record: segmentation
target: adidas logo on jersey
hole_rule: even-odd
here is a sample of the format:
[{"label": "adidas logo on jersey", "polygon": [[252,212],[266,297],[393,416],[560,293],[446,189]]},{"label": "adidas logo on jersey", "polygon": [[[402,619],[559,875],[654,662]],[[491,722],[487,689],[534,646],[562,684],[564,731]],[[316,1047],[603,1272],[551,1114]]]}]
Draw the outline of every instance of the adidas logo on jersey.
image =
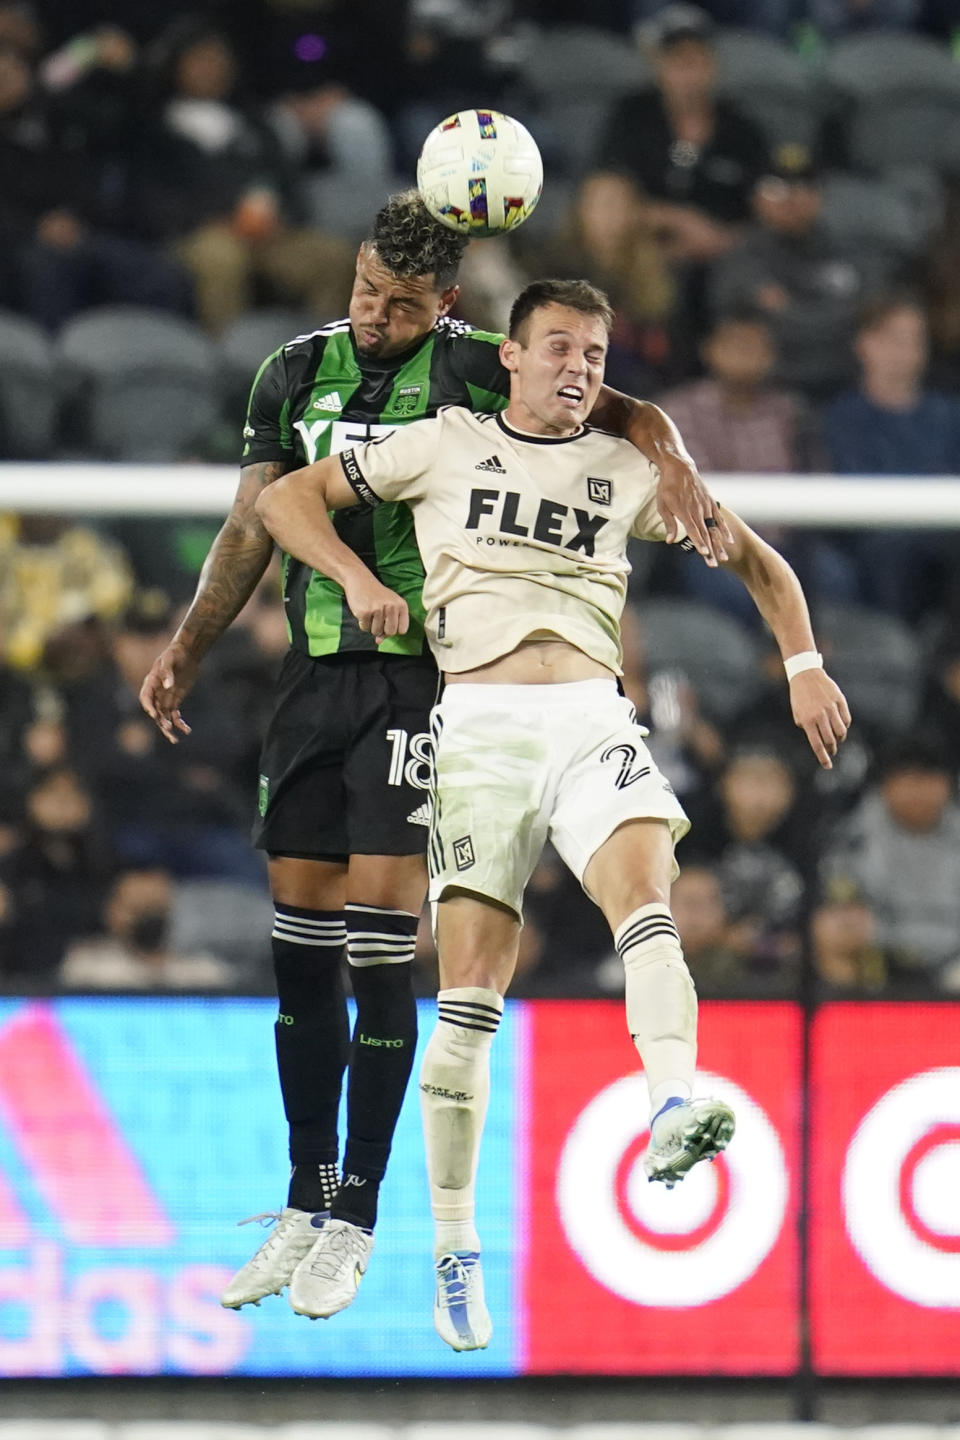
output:
[{"label": "adidas logo on jersey", "polygon": [[429,826],[431,821],[429,802],[425,802],[407,816],[407,823],[418,825]]},{"label": "adidas logo on jersey", "polygon": [[334,391],[327,395],[321,397],[313,402],[313,408],[319,410],[331,412],[339,414],[342,410],[342,402],[338,392]]},{"label": "adidas logo on jersey", "polygon": [[506,474],[506,470],[501,464],[498,456],[494,454],[482,462],[477,463],[474,468],[489,473]]}]

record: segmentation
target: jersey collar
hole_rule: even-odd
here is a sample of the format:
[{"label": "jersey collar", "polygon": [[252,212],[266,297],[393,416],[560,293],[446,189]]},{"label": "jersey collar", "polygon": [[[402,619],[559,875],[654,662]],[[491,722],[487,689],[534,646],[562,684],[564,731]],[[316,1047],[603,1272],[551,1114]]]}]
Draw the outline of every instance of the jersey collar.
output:
[{"label": "jersey collar", "polygon": [[513,428],[504,418],[502,412],[496,412],[496,422],[503,432],[510,438],[526,443],[548,445],[563,445],[582,438],[589,427],[582,425],[570,435],[553,437],[535,435]]}]

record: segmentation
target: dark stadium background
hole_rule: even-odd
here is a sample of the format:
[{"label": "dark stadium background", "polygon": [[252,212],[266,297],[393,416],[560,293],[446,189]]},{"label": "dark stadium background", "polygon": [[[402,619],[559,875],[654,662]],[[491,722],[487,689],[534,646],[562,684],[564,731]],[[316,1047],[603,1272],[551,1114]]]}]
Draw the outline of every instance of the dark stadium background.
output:
[{"label": "dark stadium background", "polygon": [[[954,0],[721,0],[708,4],[724,96],[762,129],[778,176],[803,152],[838,259],[874,257],[885,295],[908,295],[930,329],[924,391],[936,393],[941,434],[885,465],[865,424],[861,465],[835,448],[858,376],[849,332],[820,374],[789,378],[792,449],[783,463],[702,465],[782,549],[802,574],[824,649],[858,721],[837,771],[818,778],[794,738],[770,647],[720,586],[671,555],[638,556],[630,597],[627,685],[694,820],[677,917],[704,1002],[701,1064],[737,1093],[747,1122],[730,1157],[666,1219],[634,1183],[638,1135],[617,1129],[630,1053],[622,1029],[620,979],[597,917],[548,854],[532,885],[522,964],[499,1047],[481,1214],[497,1299],[497,1341],[485,1357],[437,1356],[421,1264],[427,1214],[413,1107],[407,1104],[378,1254],[355,1309],[327,1326],[292,1325],[279,1298],[248,1319],[214,1314],[216,1279],[261,1237],[233,1222],[272,1205],[283,1162],[270,1053],[269,898],[245,833],[270,685],[284,641],[273,574],[210,660],[210,683],[193,697],[191,750],[155,756],[128,693],[187,599],[233,486],[246,390],[260,360],[284,338],[344,313],[352,252],[384,195],[411,183],[419,140],[450,110],[497,104],[529,125],[546,159],[542,206],[516,237],[472,245],[457,314],[495,329],[524,279],[566,263],[610,288],[620,312],[609,378],[700,422],[716,262],[677,260],[634,215],[616,254],[590,246],[591,210],[616,102],[648,81],[660,0],[357,0],[0,2],[0,1440],[249,1440],[255,1435],[445,1438],[465,1422],[491,1424],[490,1440],[563,1434],[695,1440],[704,1427],[771,1440],[781,1424],[876,1428],[898,1440],[957,1425],[960,908],[960,651],[957,647],[960,403],[960,16]],[[235,52],[234,106],[253,126],[274,169],[241,182],[231,220],[237,285],[210,301],[184,246],[203,221],[194,176],[151,168],[172,56],[212,30]],[[220,963],[216,984],[136,996],[69,981],[69,958],[102,936],[108,896],[143,855],[164,872],[173,948]],[[128,315],[137,362],[153,347],[148,381],[120,404],[104,354],[120,332],[89,327],[143,301]],[[934,817],[891,821],[884,787],[905,774],[944,790]],[[436,967],[426,926],[419,949],[425,1032]],[[636,1298],[666,1254],[661,1298]],[[292,239],[283,267],[262,260],[276,236]],[[328,290],[296,258],[323,254]]]}]

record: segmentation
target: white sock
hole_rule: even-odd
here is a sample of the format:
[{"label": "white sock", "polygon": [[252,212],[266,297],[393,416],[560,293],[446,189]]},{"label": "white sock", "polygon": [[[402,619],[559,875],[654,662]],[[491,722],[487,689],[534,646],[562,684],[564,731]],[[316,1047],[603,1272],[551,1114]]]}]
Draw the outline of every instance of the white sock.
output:
[{"label": "white sock", "polygon": [[489,1096],[489,1053],[503,1009],[503,999],[496,991],[475,987],[462,987],[438,992],[438,1021],[424,1054],[420,1078],[421,1109],[432,1209],[435,1222],[435,1253],[438,1258],[452,1251],[479,1250],[480,1246],[474,1223],[474,1197],[477,1162]]},{"label": "white sock", "polygon": [[668,907],[654,902],[637,908],[618,928],[613,939],[625,966],[627,1020],[630,1033],[642,1060],[651,1097],[661,1097],[657,1109],[673,1095],[688,1099],[692,1092],[696,1061],[697,1000],[694,986],[683,957],[679,935]]},{"label": "white sock", "polygon": [[669,1101],[676,1100],[685,1101],[690,1099],[692,1094],[691,1088],[685,1080],[673,1078],[659,1083],[650,1090],[649,1100],[650,1104],[650,1117],[651,1121],[655,1118]]}]

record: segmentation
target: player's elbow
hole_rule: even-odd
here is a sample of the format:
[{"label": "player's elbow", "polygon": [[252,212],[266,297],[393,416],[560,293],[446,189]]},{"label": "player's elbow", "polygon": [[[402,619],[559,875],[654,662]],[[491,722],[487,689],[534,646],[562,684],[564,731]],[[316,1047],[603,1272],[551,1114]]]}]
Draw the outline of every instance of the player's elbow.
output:
[{"label": "player's elbow", "polygon": [[289,503],[288,488],[285,479],[281,478],[264,488],[257,497],[255,504],[255,511],[263,526],[271,535],[275,535],[276,526],[281,525]]}]

